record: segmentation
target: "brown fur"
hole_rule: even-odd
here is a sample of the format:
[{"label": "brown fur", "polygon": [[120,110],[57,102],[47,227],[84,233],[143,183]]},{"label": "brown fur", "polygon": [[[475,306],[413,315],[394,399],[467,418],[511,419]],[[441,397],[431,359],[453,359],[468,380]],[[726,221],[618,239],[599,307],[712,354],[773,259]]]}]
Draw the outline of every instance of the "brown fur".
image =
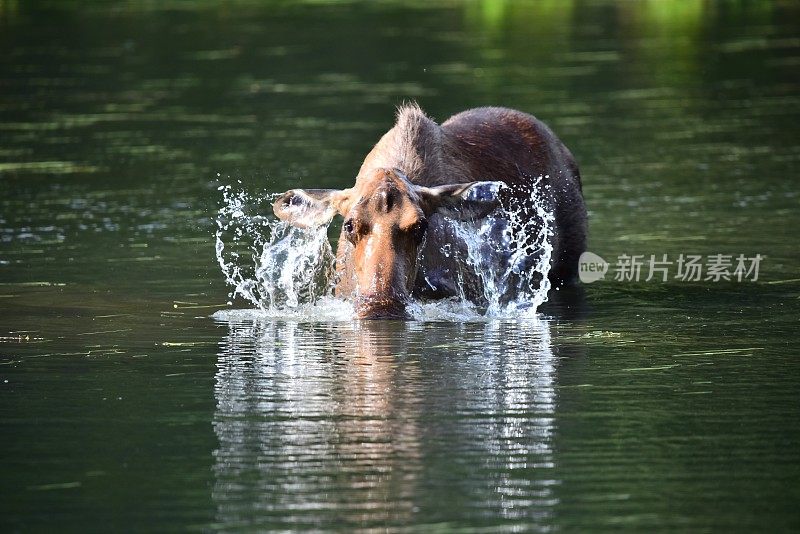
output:
[{"label": "brown fur", "polygon": [[[371,173],[357,181],[349,196],[350,202],[340,210],[345,216],[337,254],[338,283],[336,289],[337,296],[357,297],[357,308],[369,309],[371,315],[397,315],[411,291],[416,272],[416,259],[419,242],[414,239],[413,229],[425,216],[420,204],[419,195],[410,187],[410,183],[395,171],[387,169],[373,169]],[[347,232],[348,224],[352,224],[352,231]]]},{"label": "brown fur", "polygon": [[[454,254],[441,254],[441,246],[449,242],[465,258],[464,245],[442,220],[443,207],[460,202],[464,205],[464,194],[475,182],[498,181],[509,186],[501,190],[502,201],[516,208],[529,208],[531,194],[546,202],[556,215],[552,243],[554,248],[550,276],[557,285],[569,282],[576,278],[578,258],[585,249],[586,233],[586,210],[583,202],[579,172],[571,153],[545,125],[530,115],[506,108],[476,108],[453,116],[440,126],[426,116],[418,106],[412,104],[399,107],[395,125],[379,141],[364,160],[353,188],[338,192],[314,190],[306,192],[306,202],[318,211],[316,222],[330,217],[330,212],[320,210],[329,205],[345,218],[337,252],[337,295],[355,299],[358,315],[364,317],[395,317],[404,315],[406,302],[412,295],[438,297],[453,294],[458,273],[465,277],[467,297],[480,297],[480,281],[464,269]],[[294,216],[287,208],[296,192],[290,191],[275,204],[276,215],[292,221]],[[420,227],[428,224],[427,240],[422,241]],[[323,208],[317,207],[316,198],[327,200]]]}]

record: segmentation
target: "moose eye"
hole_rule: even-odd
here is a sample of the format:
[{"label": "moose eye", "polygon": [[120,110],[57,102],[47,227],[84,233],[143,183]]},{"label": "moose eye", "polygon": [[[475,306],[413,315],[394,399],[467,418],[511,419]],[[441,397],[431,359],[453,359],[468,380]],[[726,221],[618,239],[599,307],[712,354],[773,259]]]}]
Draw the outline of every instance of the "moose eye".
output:
[{"label": "moose eye", "polygon": [[420,242],[423,238],[425,234],[428,227],[428,223],[426,219],[422,219],[413,225],[411,229],[412,235],[416,242]]},{"label": "moose eye", "polygon": [[343,231],[347,240],[354,244],[357,240],[358,236],[356,230],[356,225],[352,218],[345,220],[342,226]]}]

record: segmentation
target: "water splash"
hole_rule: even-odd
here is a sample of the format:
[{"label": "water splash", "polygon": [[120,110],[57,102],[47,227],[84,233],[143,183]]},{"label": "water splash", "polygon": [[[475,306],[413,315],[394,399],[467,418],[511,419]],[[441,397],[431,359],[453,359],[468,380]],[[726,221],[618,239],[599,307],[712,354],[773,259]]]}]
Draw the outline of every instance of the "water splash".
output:
[{"label": "water splash", "polygon": [[268,209],[271,214],[271,197],[254,197],[226,185],[220,187],[224,202],[218,213],[216,237],[216,257],[228,284],[234,288],[229,295],[232,300],[238,295],[256,306],[263,312],[273,313],[283,308],[298,309],[305,304],[314,303],[321,297],[330,294],[334,258],[325,227],[309,230],[294,228],[281,221],[260,215]]},{"label": "water splash", "polygon": [[512,206],[504,204],[478,222],[449,221],[455,233],[467,246],[466,263],[472,267],[482,282],[484,300],[488,303],[485,315],[493,317],[512,317],[535,313],[539,306],[545,302],[551,286],[548,276],[553,249],[552,242],[554,215],[546,200],[539,197],[539,183],[544,178],[540,177],[533,180],[525,192],[528,198]]},{"label": "water splash", "polygon": [[[219,187],[224,200],[217,217],[216,256],[227,283],[231,286],[230,299],[241,297],[256,307],[253,311],[262,316],[322,320],[349,320],[353,315],[352,304],[333,297],[334,257],[325,226],[314,229],[297,229],[264,214],[270,212],[275,195],[255,196],[227,185]],[[546,301],[550,285],[548,275],[552,253],[553,213],[544,199],[539,198],[538,178],[530,186],[529,201],[501,206],[488,216],[476,222],[450,221],[455,234],[466,244],[467,257],[463,258],[465,266],[480,278],[485,303],[478,305],[464,297],[463,280],[459,274],[460,297],[428,302],[414,302],[408,310],[416,320],[484,320],[495,318],[535,317],[537,308]],[[217,313],[224,316],[253,312],[229,310]],[[443,249],[449,255],[452,245],[444,244]]]}]

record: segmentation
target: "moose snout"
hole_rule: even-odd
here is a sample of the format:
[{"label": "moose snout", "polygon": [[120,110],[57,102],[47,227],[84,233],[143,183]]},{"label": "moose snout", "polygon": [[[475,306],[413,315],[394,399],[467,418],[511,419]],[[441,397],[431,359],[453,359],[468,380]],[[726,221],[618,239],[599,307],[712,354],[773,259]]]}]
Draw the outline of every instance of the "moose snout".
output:
[{"label": "moose snout", "polygon": [[408,312],[407,307],[409,300],[408,296],[390,295],[361,295],[355,299],[355,311],[358,319],[410,319],[411,315]]}]

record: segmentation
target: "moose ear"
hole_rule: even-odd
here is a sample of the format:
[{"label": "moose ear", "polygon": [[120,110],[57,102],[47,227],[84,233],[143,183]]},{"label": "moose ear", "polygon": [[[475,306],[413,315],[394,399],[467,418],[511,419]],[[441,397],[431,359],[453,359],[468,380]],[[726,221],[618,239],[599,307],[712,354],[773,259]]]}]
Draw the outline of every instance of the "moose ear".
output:
[{"label": "moose ear", "polygon": [[302,228],[315,228],[329,223],[340,209],[347,197],[347,191],[323,189],[295,189],[284,192],[273,204],[273,211],[278,218],[294,226]]},{"label": "moose ear", "polygon": [[450,184],[434,187],[418,187],[418,192],[423,201],[424,211],[429,214],[436,212],[455,219],[477,219],[485,216],[500,204],[499,191],[506,186],[503,182],[495,181],[481,181],[458,184]]}]

